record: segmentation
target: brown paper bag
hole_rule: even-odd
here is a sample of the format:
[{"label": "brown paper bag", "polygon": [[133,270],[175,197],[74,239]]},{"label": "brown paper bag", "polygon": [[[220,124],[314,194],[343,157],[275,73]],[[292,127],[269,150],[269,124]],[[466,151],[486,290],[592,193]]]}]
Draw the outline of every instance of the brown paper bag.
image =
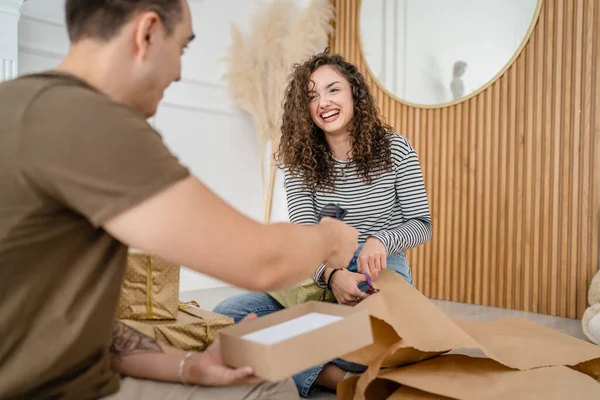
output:
[{"label": "brown paper bag", "polygon": [[[522,371],[508,368],[493,360],[485,358],[475,358],[462,355],[445,355],[427,361],[382,372],[367,390],[367,398],[378,399],[410,398],[417,399],[479,399],[494,400],[517,399],[572,399],[585,400],[600,399],[600,385],[590,377],[563,366],[545,367]],[[344,383],[344,398],[352,398],[354,388],[350,384],[359,381],[355,379]]]},{"label": "brown paper bag", "polygon": [[422,391],[406,386],[402,386],[394,392],[386,399],[391,400],[406,400],[408,399],[413,400],[453,400],[449,397],[441,396],[434,394]]},{"label": "brown paper bag", "polygon": [[[377,378],[381,367],[398,367],[436,357],[455,349],[480,349],[485,355],[506,367],[526,371],[534,368],[560,366],[576,366],[589,360],[600,361],[600,348],[589,343],[522,319],[505,319],[489,322],[466,321],[449,318],[430,301],[391,270],[383,270],[375,284],[382,291],[369,297],[356,307],[367,308],[371,315],[375,344],[343,357],[344,359],[369,366],[368,370],[356,380],[356,392],[352,398],[363,399],[368,391],[369,384]],[[591,367],[587,365],[588,372]]]},{"label": "brown paper bag", "polygon": [[600,362],[596,359],[588,361],[569,367],[575,370],[585,374],[591,377],[600,383]]},{"label": "brown paper bag", "polygon": [[128,255],[127,264],[117,309],[117,319],[150,320],[172,320],[178,317],[180,266],[147,254],[131,251]]},{"label": "brown paper bag", "polygon": [[235,324],[232,318],[198,308],[198,304],[194,302],[180,304],[176,320],[170,321],[150,321],[122,320],[120,321],[144,334],[156,339],[158,341],[186,351],[204,351],[217,338],[219,330]]}]

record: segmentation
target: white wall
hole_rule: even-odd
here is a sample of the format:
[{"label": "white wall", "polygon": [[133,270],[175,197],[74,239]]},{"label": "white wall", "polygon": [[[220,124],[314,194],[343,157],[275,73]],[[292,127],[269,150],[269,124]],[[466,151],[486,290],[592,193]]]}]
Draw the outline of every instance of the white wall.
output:
[{"label": "white wall", "polygon": [[[262,219],[262,200],[259,167],[254,130],[250,116],[231,107],[227,90],[221,77],[225,69],[222,59],[229,41],[229,22],[233,21],[246,31],[252,13],[265,4],[259,0],[189,0],[197,38],[191,45],[183,60],[183,79],[168,89],[153,122],[173,152],[205,183],[241,212],[255,219]],[[19,30],[19,74],[25,74],[55,67],[68,49],[68,39],[65,31],[63,9],[64,0],[28,0],[23,7]],[[184,291],[221,286],[223,283],[184,268],[182,272],[180,289]]]},{"label": "white wall", "polygon": [[0,0],[0,82],[11,79],[17,76],[18,68],[18,47],[15,40],[18,30],[18,26],[19,10],[23,0]]},{"label": "white wall", "polygon": [[531,23],[538,0],[363,0],[360,12],[361,38],[369,67],[388,90],[407,101],[420,104],[433,104],[451,101],[450,83],[452,79],[452,67],[455,61],[462,60],[468,64],[464,77],[465,95],[477,90],[495,76],[511,58],[520,45]]}]

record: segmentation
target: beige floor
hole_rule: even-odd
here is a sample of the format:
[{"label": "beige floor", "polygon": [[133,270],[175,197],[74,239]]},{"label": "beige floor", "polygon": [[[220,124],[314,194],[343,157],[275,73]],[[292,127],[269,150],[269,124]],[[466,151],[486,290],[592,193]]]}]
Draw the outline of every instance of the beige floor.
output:
[{"label": "beige floor", "polygon": [[[555,329],[564,333],[587,341],[587,337],[583,333],[580,320],[548,316],[539,314],[466,304],[445,301],[433,300],[436,305],[448,316],[472,320],[487,321],[508,317],[518,317],[527,319],[539,324]],[[238,288],[225,287],[223,288],[211,289],[181,293],[180,297],[182,301],[196,300],[203,309],[211,310],[217,304],[224,299],[236,294],[244,292]],[[321,391],[312,398],[318,400],[331,399],[335,399],[335,394]]]}]

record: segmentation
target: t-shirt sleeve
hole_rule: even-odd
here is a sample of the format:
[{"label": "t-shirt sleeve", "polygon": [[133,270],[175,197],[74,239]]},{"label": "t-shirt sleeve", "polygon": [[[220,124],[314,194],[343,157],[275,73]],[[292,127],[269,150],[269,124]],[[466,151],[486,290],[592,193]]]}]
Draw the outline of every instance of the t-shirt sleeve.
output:
[{"label": "t-shirt sleeve", "polygon": [[49,196],[86,217],[94,226],[99,227],[107,220],[189,175],[188,169],[184,167],[165,145],[160,135],[134,109],[121,105],[94,91],[76,86],[62,86],[52,88],[38,96],[23,115],[20,129],[19,154],[22,176],[34,190],[44,196]]}]

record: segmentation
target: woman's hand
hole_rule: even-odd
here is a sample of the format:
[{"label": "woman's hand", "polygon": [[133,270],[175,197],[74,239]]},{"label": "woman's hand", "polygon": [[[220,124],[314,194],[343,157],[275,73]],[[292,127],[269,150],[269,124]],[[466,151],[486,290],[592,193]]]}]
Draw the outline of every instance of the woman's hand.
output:
[{"label": "woman's hand", "polygon": [[362,274],[351,272],[345,269],[343,269],[336,272],[331,279],[330,286],[338,302],[338,303],[348,305],[355,305],[368,296],[368,295],[360,290],[358,286],[361,282],[366,282],[366,277]]},{"label": "woman's hand", "polygon": [[[263,380],[255,376],[252,367],[245,367],[236,369],[226,366],[221,354],[221,348],[219,338],[203,352],[195,355],[186,362],[189,366],[186,374],[184,369],[184,381],[188,384],[192,384],[204,386],[224,386],[262,383]],[[256,319],[256,314],[250,314],[241,322]]]},{"label": "woman's hand", "polygon": [[383,243],[376,238],[370,237],[363,246],[357,260],[357,269],[359,273],[368,273],[372,280],[375,280],[381,270],[386,269],[386,264],[387,252]]}]

